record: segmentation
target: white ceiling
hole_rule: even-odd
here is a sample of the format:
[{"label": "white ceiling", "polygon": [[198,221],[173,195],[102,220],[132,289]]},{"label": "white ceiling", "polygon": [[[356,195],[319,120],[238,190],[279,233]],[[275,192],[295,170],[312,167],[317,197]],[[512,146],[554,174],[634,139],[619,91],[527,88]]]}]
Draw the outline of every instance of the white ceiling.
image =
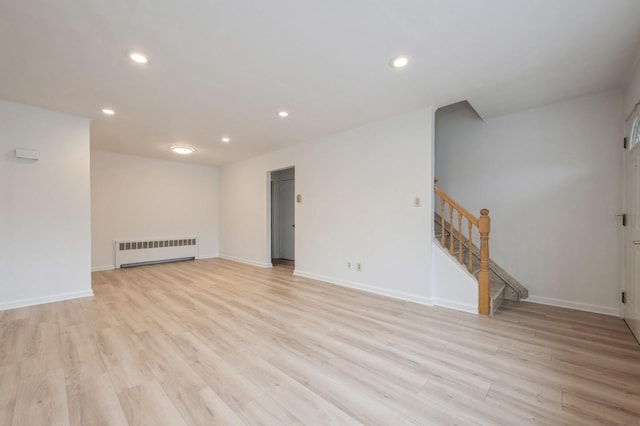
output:
[{"label": "white ceiling", "polygon": [[[0,0],[0,98],[93,118],[91,133],[91,148],[217,166],[428,105],[439,106],[468,99],[483,117],[508,113],[589,93],[624,86],[640,45],[640,0],[226,0]],[[167,149],[175,143],[189,143],[198,149],[194,155],[179,158]],[[410,57],[410,65],[402,70],[391,69],[387,63],[392,56],[403,53]],[[133,64],[126,56],[132,49],[147,53],[151,62],[145,66]],[[108,118],[99,111],[108,105],[118,113]],[[279,107],[291,111],[288,119],[277,118]],[[233,140],[226,146],[219,139],[228,134]]]}]

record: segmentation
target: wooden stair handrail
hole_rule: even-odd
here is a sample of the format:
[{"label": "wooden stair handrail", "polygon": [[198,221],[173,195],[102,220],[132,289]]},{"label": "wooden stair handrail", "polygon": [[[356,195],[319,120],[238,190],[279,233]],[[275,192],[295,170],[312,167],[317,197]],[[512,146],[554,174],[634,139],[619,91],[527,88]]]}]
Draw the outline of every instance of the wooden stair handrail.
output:
[{"label": "wooden stair handrail", "polygon": [[[490,223],[489,210],[482,209],[478,218],[471,214],[458,203],[434,184],[434,191],[440,198],[440,209],[441,231],[440,244],[454,256],[455,249],[455,234],[458,233],[458,261],[467,267],[469,272],[473,272],[473,255],[472,250],[473,226],[477,227],[480,237],[478,284],[478,313],[484,315],[490,315],[490,288],[489,255],[489,243]],[[468,225],[468,263],[465,265],[463,253],[463,242],[462,217],[466,218]],[[449,209],[449,238],[447,247],[445,212],[445,207],[448,203]],[[457,214],[458,229],[454,228],[454,210]]]},{"label": "wooden stair handrail", "polygon": [[477,218],[444,192],[436,185],[434,185],[434,192],[443,199],[450,205],[454,207],[458,211],[475,226],[479,228],[479,219]]}]

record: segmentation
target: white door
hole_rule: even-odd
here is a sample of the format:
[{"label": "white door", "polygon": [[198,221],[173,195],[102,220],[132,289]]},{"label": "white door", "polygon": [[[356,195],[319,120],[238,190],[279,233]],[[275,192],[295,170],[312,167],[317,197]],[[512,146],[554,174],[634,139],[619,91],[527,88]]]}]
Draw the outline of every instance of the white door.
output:
[{"label": "white door", "polygon": [[294,179],[281,180],[279,187],[280,192],[279,196],[280,218],[280,257],[284,259],[295,260],[295,205],[294,201],[295,196]]},{"label": "white door", "polygon": [[640,142],[640,114],[636,113],[629,120],[627,124],[627,138],[630,148],[626,153],[625,167],[626,173],[625,181],[626,191],[625,197],[626,203],[626,212],[628,216],[624,242],[626,283],[625,284],[626,302],[624,306],[624,314],[625,320],[638,340],[640,340]]}]

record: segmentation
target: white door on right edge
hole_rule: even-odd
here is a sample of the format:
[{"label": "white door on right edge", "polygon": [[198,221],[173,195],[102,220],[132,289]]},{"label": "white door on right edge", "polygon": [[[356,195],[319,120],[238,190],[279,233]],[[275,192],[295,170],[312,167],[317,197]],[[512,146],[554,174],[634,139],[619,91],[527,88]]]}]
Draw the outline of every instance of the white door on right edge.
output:
[{"label": "white door on right edge", "polygon": [[625,320],[636,337],[640,342],[640,114],[637,110],[627,123],[627,137],[629,149],[625,152],[626,157],[625,164],[626,212],[628,216],[627,225],[625,229],[624,253],[625,257],[625,282],[626,302],[624,306],[624,316]]}]

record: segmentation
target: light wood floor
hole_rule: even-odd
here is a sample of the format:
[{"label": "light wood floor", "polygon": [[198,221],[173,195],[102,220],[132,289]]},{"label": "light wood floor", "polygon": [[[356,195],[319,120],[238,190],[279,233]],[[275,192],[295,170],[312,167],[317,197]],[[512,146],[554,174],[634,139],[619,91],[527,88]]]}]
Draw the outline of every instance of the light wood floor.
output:
[{"label": "light wood floor", "polygon": [[507,302],[493,319],[403,302],[292,276],[287,267],[267,270],[216,259],[93,273],[95,297],[0,312],[0,425],[93,424],[169,425],[298,424],[483,424],[521,425],[530,424],[640,424],[640,348],[621,319],[532,304]]}]

